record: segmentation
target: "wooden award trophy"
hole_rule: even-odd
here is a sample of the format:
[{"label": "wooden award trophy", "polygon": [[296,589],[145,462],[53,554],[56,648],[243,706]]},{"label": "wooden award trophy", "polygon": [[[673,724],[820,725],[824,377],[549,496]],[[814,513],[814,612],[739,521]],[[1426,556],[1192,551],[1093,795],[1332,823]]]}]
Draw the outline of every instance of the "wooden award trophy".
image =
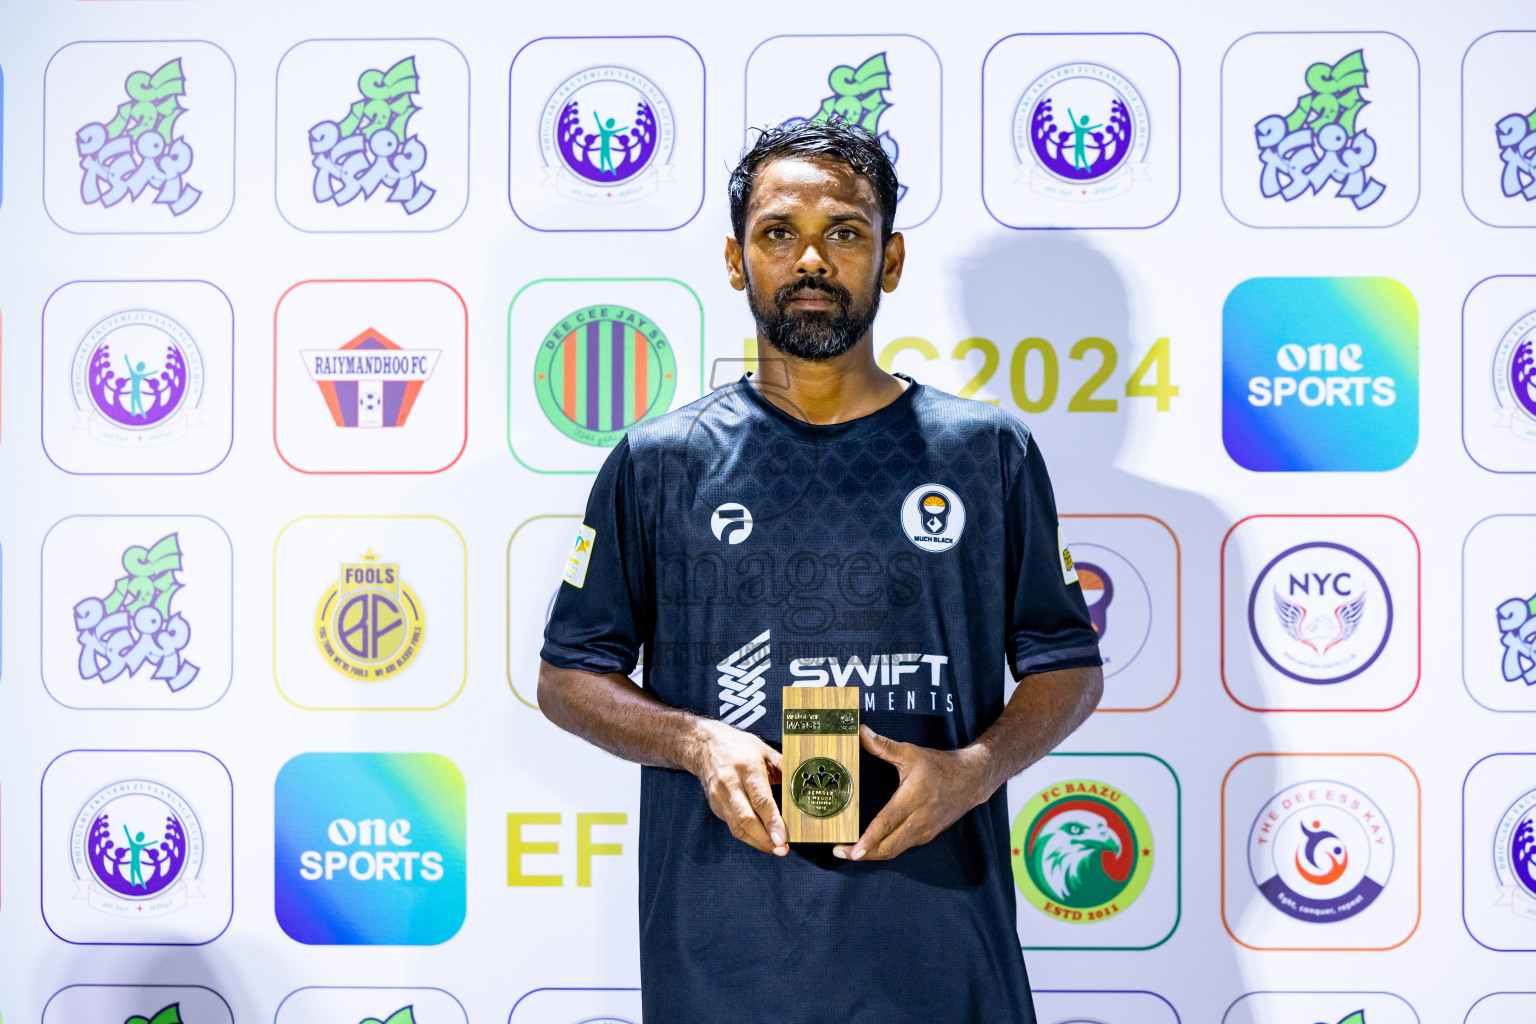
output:
[{"label": "wooden award trophy", "polygon": [[782,806],[789,842],[854,843],[859,837],[859,700],[861,689],[857,686],[790,687],[783,688],[782,761]]}]

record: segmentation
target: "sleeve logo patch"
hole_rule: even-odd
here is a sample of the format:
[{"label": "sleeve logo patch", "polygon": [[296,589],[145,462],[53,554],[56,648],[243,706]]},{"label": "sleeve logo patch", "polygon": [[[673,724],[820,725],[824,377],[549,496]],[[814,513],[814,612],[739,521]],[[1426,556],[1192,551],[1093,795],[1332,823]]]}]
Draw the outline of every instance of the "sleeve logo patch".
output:
[{"label": "sleeve logo patch", "polygon": [[1062,568],[1064,584],[1069,585],[1078,582],[1078,576],[1071,553],[1064,539],[1064,535],[1058,525],[1058,545],[1060,549],[1062,562]]},{"label": "sleeve logo patch", "polygon": [[564,582],[579,589],[584,586],[596,533],[594,529],[583,523],[578,529],[570,552],[567,559],[563,578]]}]

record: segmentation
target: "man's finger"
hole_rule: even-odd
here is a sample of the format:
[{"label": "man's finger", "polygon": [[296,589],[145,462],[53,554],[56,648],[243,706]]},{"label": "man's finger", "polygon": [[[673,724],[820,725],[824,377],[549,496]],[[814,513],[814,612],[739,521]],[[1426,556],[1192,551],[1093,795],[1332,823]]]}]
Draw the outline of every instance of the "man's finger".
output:
[{"label": "man's finger", "polygon": [[750,803],[771,841],[772,852],[781,856],[787,854],[788,848],[786,843],[787,829],[780,816],[779,811],[770,791],[765,771],[763,775],[752,773],[743,778],[743,788]]},{"label": "man's finger", "polygon": [[898,765],[906,761],[905,750],[909,745],[900,741],[893,740],[876,733],[868,725],[861,725],[860,730],[861,743],[865,750],[881,759]]},{"label": "man's finger", "polygon": [[771,842],[767,832],[744,792],[740,788],[732,787],[726,800],[726,813],[723,817],[735,837],[764,852],[773,852],[775,844]]},{"label": "man's finger", "polygon": [[906,821],[911,812],[902,790],[900,786],[886,805],[872,821],[863,834],[855,844],[834,847],[834,856],[852,860],[860,860],[869,856],[872,849]]}]

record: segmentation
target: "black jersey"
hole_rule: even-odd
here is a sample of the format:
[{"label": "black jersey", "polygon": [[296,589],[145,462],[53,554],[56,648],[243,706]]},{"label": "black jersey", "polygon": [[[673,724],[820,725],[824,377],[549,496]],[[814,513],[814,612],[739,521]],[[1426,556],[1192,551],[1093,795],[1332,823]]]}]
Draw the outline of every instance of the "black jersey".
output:
[{"label": "black jersey", "polygon": [[[542,657],[554,666],[628,675],[643,652],[643,682],[663,701],[779,741],[783,686],[857,686],[863,722],[887,737],[948,750],[974,742],[1003,709],[1004,677],[1100,663],[1095,633],[1063,543],[1046,468],[1026,426],[993,406],[911,383],[894,402],[868,416],[835,425],[812,425],[780,412],[745,378],[681,409],[630,428],[597,477],[545,635]],[[734,839],[688,772],[643,768],[639,847],[642,988],[645,1018],[662,1024],[880,1022],[1034,1022],[1017,932],[1005,788],[933,840],[886,862],[845,862],[823,845],[796,845],[781,859]],[[884,806],[898,782],[891,766],[865,753],[861,762],[861,828]]]}]

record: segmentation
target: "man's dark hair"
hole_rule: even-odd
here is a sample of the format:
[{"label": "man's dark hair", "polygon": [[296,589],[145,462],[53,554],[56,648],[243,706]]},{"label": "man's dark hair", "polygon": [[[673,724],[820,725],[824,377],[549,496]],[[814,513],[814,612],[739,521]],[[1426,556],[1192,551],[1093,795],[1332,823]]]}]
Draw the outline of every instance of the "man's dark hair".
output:
[{"label": "man's dark hair", "polygon": [[891,237],[898,197],[898,182],[895,169],[876,137],[854,122],[835,117],[826,122],[799,120],[761,130],[756,140],[731,173],[728,188],[732,226],[738,242],[744,242],[748,202],[758,169],[775,159],[785,157],[818,157],[840,162],[868,180],[874,189],[880,205],[882,249]]}]

